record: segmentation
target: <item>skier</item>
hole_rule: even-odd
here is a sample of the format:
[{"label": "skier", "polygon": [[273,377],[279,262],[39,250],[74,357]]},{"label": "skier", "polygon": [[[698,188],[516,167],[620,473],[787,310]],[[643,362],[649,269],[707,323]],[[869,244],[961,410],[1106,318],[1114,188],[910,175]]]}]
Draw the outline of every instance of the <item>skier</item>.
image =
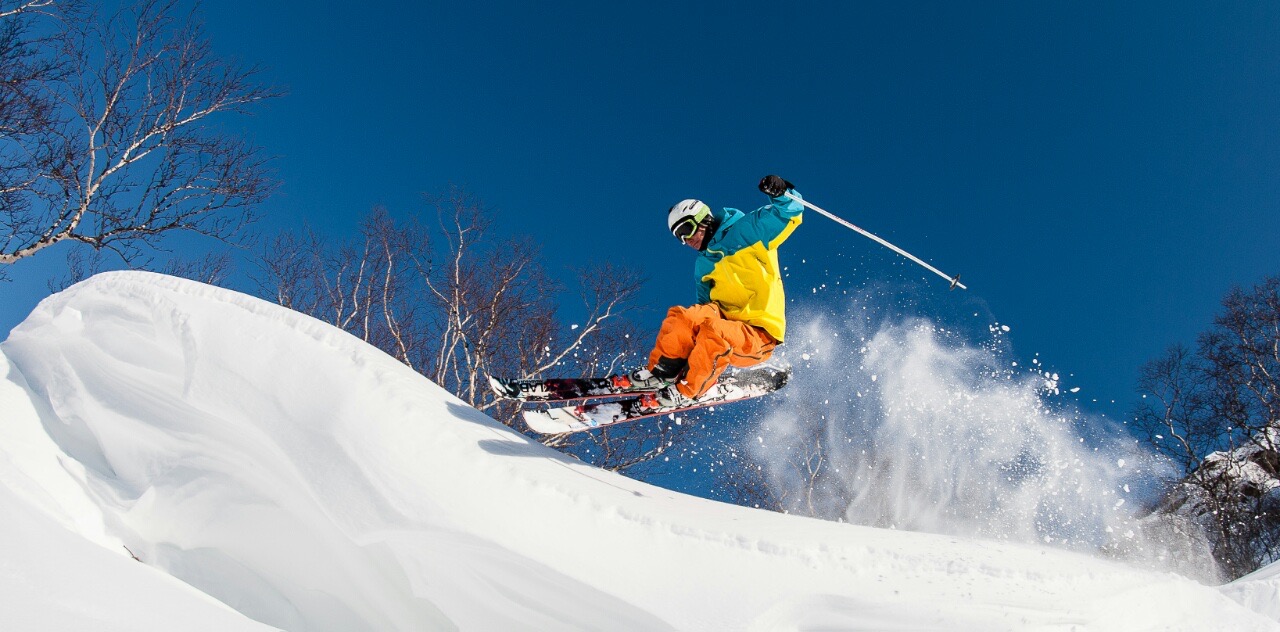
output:
[{"label": "skier", "polygon": [[700,200],[688,199],[675,204],[668,212],[668,227],[675,237],[698,252],[693,269],[697,283],[697,304],[690,307],[671,307],[660,329],[646,369],[637,370],[630,375],[633,385],[658,389],[656,401],[663,406],[684,406],[711,389],[728,366],[749,367],[766,361],[785,336],[785,301],[777,248],[801,222],[803,208],[791,183],[776,175],[767,175],[759,182],[759,189],[771,198],[770,203],[748,214],[729,207],[716,212]]},{"label": "skier", "polygon": [[[949,281],[952,288],[967,289],[956,276],[952,277],[898,247],[802,199],[791,183],[773,174],[761,179],[759,189],[771,198],[769,204],[748,214],[728,207],[716,212],[699,200],[685,199],[668,210],[668,228],[677,239],[699,252],[694,264],[698,303],[690,307],[674,306],[667,313],[646,366],[624,374],[593,378],[507,379],[490,375],[490,385],[498,397],[520,400],[525,423],[535,432],[551,434],[586,431],[684,410],[746,400],[774,393],[789,381],[790,369],[759,365],[768,359],[785,337],[785,302],[777,249],[802,221],[802,211],[807,208],[877,242]],[[729,366],[744,368],[721,380],[722,375]]]}]

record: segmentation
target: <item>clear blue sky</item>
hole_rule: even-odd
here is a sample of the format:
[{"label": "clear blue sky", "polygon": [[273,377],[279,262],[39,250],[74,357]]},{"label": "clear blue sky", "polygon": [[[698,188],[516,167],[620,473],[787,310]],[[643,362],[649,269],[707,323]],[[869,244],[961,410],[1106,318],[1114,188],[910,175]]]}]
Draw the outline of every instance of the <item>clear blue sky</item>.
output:
[{"label": "clear blue sky", "polygon": [[[764,201],[754,184],[765,173],[784,174],[811,200],[925,258],[970,285],[970,291],[947,293],[945,283],[864,239],[813,214],[784,248],[791,292],[843,312],[845,299],[811,291],[827,281],[888,283],[930,300],[902,305],[902,315],[967,314],[1007,324],[1018,355],[1039,356],[1078,387],[1084,405],[1119,414],[1130,405],[1136,368],[1174,342],[1191,342],[1207,325],[1228,287],[1280,273],[1280,2],[1023,3],[596,3],[451,2],[376,3],[219,0],[200,9],[218,51],[266,66],[265,78],[290,90],[250,119],[226,120],[272,153],[284,188],[269,204],[267,229],[308,222],[335,235],[378,202],[401,213],[422,208],[418,195],[460,183],[494,207],[506,231],[533,236],[553,270],[613,258],[644,267],[651,280],[645,298],[656,307],[689,301],[691,256],[665,232],[664,209],[685,196],[747,209]],[[0,331],[8,331],[40,297],[45,265],[14,268],[27,277],[1,288]]]}]

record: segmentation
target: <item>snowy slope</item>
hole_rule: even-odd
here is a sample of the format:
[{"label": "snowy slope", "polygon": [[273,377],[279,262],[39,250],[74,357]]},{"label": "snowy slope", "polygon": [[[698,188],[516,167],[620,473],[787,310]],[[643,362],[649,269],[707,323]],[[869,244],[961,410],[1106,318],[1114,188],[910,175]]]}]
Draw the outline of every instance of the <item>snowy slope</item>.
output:
[{"label": "snowy slope", "polygon": [[[1195,582],[1051,549],[857,527],[751,510],[684,496],[585,466],[507,430],[386,356],[330,326],[249,297],[168,277],[110,272],[47,299],[0,347],[0,506],[18,519],[7,525],[0,564],[0,621],[18,621],[18,629],[203,629],[186,622],[194,616],[212,629],[361,630],[809,630],[1280,630],[1280,625]],[[24,540],[61,554],[26,554],[13,542]],[[91,587],[128,588],[130,602]],[[139,603],[171,604],[149,609],[144,620]],[[254,620],[223,608],[200,591]]]},{"label": "snowy slope", "polygon": [[1238,579],[1223,587],[1223,592],[1233,599],[1247,606],[1276,620],[1280,620],[1280,562],[1275,562],[1248,575]]}]

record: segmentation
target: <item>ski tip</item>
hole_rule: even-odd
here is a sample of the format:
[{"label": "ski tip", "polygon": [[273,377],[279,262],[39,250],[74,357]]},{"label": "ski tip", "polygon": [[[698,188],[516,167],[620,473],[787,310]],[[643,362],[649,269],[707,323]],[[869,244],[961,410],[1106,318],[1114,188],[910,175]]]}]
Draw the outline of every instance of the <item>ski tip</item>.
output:
[{"label": "ski tip", "polygon": [[531,430],[539,434],[556,434],[564,431],[564,428],[554,422],[546,412],[533,410],[525,410],[520,413],[526,426]]},{"label": "ski tip", "polygon": [[545,412],[536,410],[525,410],[521,412],[521,416],[527,427],[536,432],[543,434],[550,434],[547,428],[548,421],[548,417]]},{"label": "ski tip", "polygon": [[500,397],[506,398],[510,398],[514,397],[504,382],[498,378],[489,375],[488,379],[490,386],[494,393]]},{"label": "ski tip", "polygon": [[788,361],[774,358],[760,365],[746,369],[748,371],[755,369],[760,370],[765,370],[775,372],[781,372],[790,373],[792,369],[792,365]]},{"label": "ski tip", "polygon": [[526,426],[534,432],[544,435],[552,435],[591,429],[596,425],[589,420],[581,418],[561,408],[554,408],[545,410],[523,410],[521,414]]},{"label": "ski tip", "polygon": [[740,386],[761,387],[770,392],[778,390],[787,384],[791,376],[792,369],[789,364],[768,364],[761,366],[757,366],[739,370],[731,374],[727,374],[721,379],[721,383],[735,384]]}]

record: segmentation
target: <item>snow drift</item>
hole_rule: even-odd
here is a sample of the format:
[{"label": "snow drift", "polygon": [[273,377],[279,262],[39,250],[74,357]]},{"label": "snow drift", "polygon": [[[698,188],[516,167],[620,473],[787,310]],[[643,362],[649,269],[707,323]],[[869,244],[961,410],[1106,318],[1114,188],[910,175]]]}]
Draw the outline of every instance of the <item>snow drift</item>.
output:
[{"label": "snow drift", "polygon": [[0,617],[9,629],[552,630],[860,630],[1188,629],[1278,630],[1280,625],[1197,583],[1058,550],[973,539],[858,527],[740,508],[676,494],[580,464],[499,425],[395,361],[333,327],[247,296],[147,273],[108,273],[47,299],[0,347],[0,504],[7,516],[0,560]]},{"label": "snow drift", "polygon": [[[1190,538],[1162,537],[1142,522],[1142,490],[1154,477],[1147,473],[1162,464],[1104,419],[1090,418],[1072,407],[1054,406],[1060,383],[1057,373],[1019,369],[1004,353],[1003,328],[991,326],[992,339],[977,347],[929,320],[833,319],[809,316],[789,346],[798,368],[796,377],[774,401],[787,402],[760,416],[751,452],[777,490],[790,490],[788,510],[864,525],[1037,544],[1090,552],[1106,547],[1110,554],[1151,569],[1178,571],[1201,580],[1216,580],[1216,565],[1206,546]],[[1081,432],[1101,428],[1111,432],[1094,432],[1087,443]]]}]

